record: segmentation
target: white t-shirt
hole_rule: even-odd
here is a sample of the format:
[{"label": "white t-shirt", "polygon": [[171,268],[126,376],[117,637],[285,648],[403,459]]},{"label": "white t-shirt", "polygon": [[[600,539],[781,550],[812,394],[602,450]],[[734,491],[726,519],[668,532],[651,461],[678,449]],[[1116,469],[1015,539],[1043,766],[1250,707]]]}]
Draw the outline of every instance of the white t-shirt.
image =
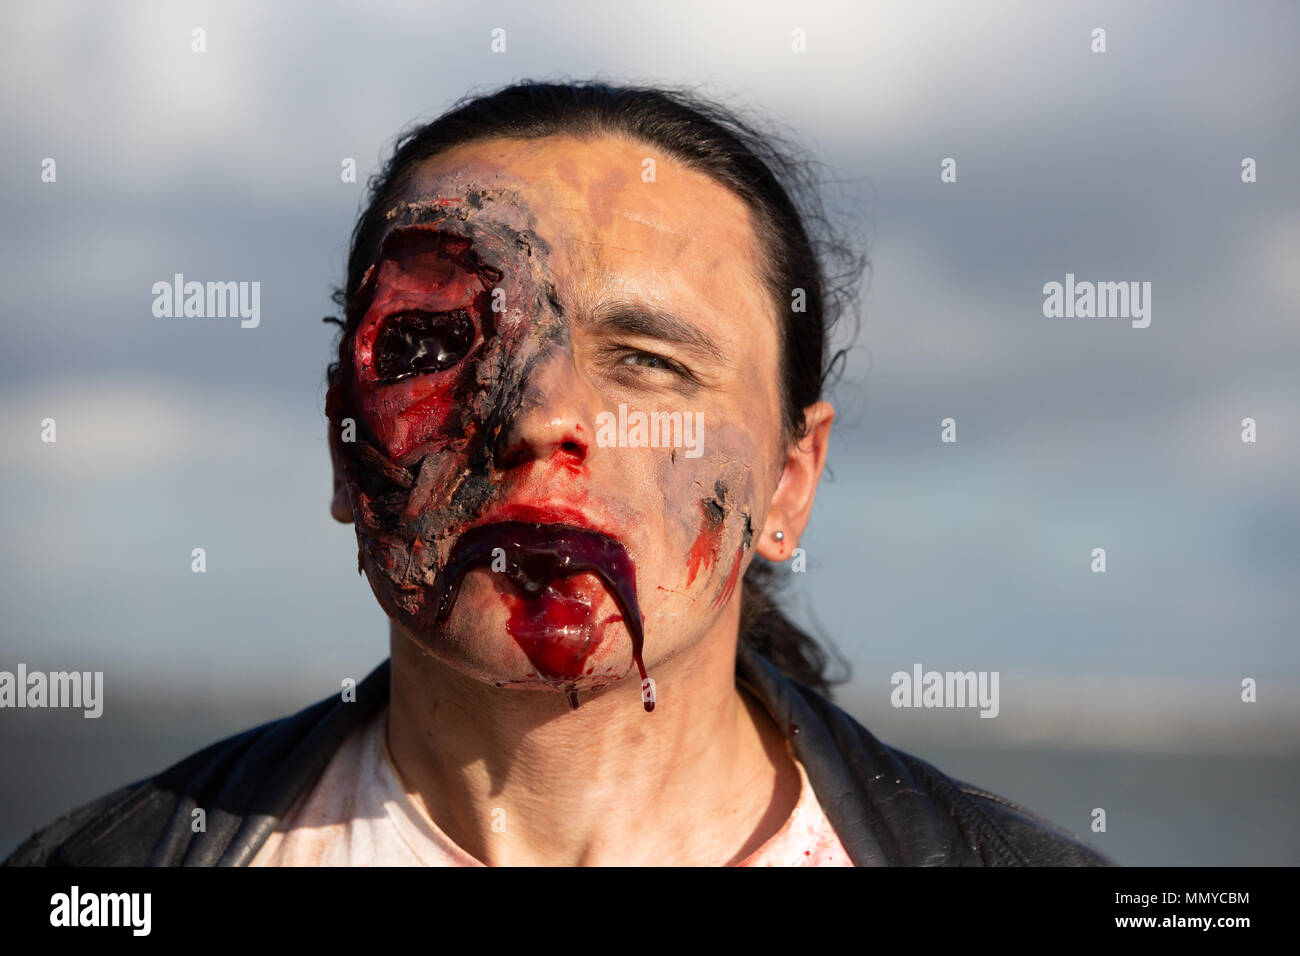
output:
[{"label": "white t-shirt", "polygon": [[[426,813],[420,803],[409,797],[387,749],[386,732],[386,707],[346,738],[313,788],[301,797],[249,864],[253,866],[479,866],[484,865],[455,844]],[[782,828],[738,866],[853,866],[820,805],[801,764],[795,759],[802,780],[798,804]]]}]

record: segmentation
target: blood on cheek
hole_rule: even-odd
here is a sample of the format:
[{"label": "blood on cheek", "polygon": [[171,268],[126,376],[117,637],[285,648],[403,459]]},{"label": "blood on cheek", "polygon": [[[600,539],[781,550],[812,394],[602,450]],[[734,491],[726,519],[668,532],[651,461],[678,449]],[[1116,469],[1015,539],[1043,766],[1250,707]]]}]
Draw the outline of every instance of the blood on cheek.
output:
[{"label": "blood on cheek", "polygon": [[[729,502],[727,483],[720,479],[714,484],[714,496],[698,500],[701,517],[698,531],[688,554],[686,566],[686,587],[691,587],[701,572],[716,567],[722,559],[728,511],[725,503]],[[723,582],[716,592],[710,606],[716,608],[726,603],[737,585],[745,551],[751,545],[752,529],[747,508],[733,514],[743,521],[740,541],[734,551]]]}]

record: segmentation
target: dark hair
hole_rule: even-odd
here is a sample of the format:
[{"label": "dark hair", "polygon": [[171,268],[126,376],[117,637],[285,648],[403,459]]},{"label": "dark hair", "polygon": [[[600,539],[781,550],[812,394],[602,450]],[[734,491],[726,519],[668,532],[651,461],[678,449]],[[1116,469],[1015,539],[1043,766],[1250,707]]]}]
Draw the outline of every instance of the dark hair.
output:
[{"label": "dark hair", "polygon": [[[827,381],[844,357],[843,349],[829,357],[829,332],[851,301],[866,260],[832,238],[810,162],[772,132],[763,132],[720,105],[684,90],[587,82],[562,84],[524,81],[485,95],[469,95],[433,121],[411,127],[398,137],[392,156],[370,180],[364,210],[353,229],[345,286],[334,291],[333,300],[346,313],[378,249],[386,213],[421,162],[460,145],[493,138],[622,135],[640,141],[707,175],[737,195],[751,210],[764,256],[761,273],[780,317],[783,437],[787,442],[804,437],[803,409],[820,398]],[[742,582],[741,637],[789,676],[828,694],[827,652],[783,614],[773,599],[775,576],[773,566],[756,555]],[[794,309],[795,290],[802,290],[802,312]],[[840,272],[831,272],[831,261],[844,265]],[[808,232],[813,226],[822,232],[816,239]],[[330,366],[331,382],[337,374],[337,365]]]}]

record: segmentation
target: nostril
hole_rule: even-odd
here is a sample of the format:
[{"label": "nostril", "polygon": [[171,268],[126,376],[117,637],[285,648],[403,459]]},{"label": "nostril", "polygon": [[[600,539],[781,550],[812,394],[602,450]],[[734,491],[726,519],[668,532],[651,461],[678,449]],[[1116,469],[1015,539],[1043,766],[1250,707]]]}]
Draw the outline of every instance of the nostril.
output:
[{"label": "nostril", "polygon": [[571,440],[567,440],[562,443],[560,447],[562,451],[575,456],[581,456],[583,452],[582,446],[578,443]]}]

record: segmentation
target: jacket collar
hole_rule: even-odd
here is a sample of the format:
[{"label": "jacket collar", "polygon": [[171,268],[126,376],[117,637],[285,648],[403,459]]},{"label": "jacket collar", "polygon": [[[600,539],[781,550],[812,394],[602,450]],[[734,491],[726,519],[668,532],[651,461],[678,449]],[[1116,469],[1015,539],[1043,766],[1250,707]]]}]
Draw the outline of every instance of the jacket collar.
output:
[{"label": "jacket collar", "polygon": [[889,858],[862,808],[860,787],[839,748],[834,745],[834,735],[827,723],[827,715],[813,708],[807,696],[815,693],[785,675],[767,659],[742,640],[737,647],[737,680],[747,686],[765,707],[790,744],[797,758],[803,766],[819,803],[849,856],[857,866],[884,865]]}]

